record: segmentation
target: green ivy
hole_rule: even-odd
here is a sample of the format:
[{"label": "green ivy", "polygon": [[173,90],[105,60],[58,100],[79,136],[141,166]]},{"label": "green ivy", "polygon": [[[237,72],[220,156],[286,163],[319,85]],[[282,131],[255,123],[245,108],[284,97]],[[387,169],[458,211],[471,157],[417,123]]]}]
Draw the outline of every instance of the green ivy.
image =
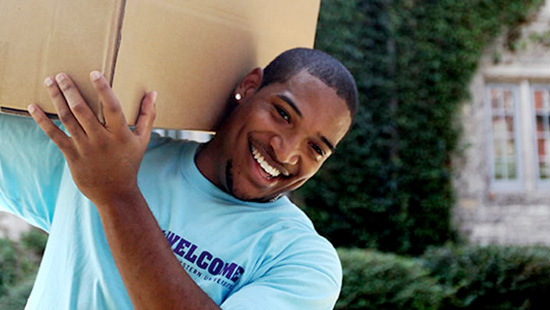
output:
[{"label": "green ivy", "polygon": [[420,254],[430,245],[438,245],[457,237],[450,223],[451,209],[455,200],[451,179],[452,175],[451,158],[456,151],[460,130],[456,117],[459,113],[460,103],[468,99],[468,85],[476,69],[477,62],[486,47],[507,26],[511,47],[516,27],[526,21],[530,14],[543,0],[362,0],[323,0],[315,47],[339,58],[355,76],[360,94],[361,105],[354,126],[320,173],[303,187],[296,195],[305,205],[304,209],[312,218],[318,230],[338,246],[364,247],[409,254]]}]

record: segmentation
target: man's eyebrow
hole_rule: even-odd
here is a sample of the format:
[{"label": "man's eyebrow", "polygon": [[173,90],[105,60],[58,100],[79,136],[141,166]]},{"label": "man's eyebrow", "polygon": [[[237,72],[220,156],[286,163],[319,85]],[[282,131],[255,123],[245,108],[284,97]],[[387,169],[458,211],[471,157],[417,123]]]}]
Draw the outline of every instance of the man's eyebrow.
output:
[{"label": "man's eyebrow", "polygon": [[278,94],[277,96],[284,101],[289,104],[294,111],[302,118],[303,116],[301,112],[298,108],[294,101],[289,97],[283,94]]},{"label": "man's eyebrow", "polygon": [[332,152],[336,151],[334,146],[326,137],[322,136],[320,136],[320,138],[327,146],[331,151]]},{"label": "man's eyebrow", "polygon": [[[291,107],[300,117],[304,117],[303,116],[301,112],[293,100],[289,97],[283,94],[278,94],[277,96],[291,106]],[[335,151],[335,147],[334,146],[326,137],[321,135],[319,138],[324,142],[329,149],[333,152]]]}]

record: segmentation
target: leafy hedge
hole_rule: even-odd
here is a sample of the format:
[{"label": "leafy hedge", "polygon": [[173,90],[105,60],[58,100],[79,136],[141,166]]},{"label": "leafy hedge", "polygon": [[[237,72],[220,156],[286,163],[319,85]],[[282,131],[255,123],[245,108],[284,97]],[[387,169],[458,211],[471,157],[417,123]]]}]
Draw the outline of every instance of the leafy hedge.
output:
[{"label": "leafy hedge", "polygon": [[323,0],[315,47],[324,50],[342,60],[356,78],[362,104],[352,130],[320,173],[299,191],[296,198],[303,200],[304,209],[312,218],[320,232],[338,246],[373,248],[396,253],[421,254],[429,245],[440,245],[455,238],[455,233],[450,225],[450,214],[454,201],[450,158],[456,150],[460,127],[455,121],[461,102],[468,98],[468,85],[484,49],[503,29],[503,24],[513,28],[526,21],[532,9],[544,0],[471,0],[467,1],[447,0]]},{"label": "leafy hedge", "polygon": [[335,308],[336,310],[343,309],[349,310],[368,309],[378,309],[391,310],[395,309],[412,310],[416,309],[433,310],[438,309],[444,296],[444,289],[437,281],[429,276],[429,270],[424,267],[421,262],[391,254],[384,254],[379,252],[356,249],[338,249],[343,266],[344,278],[341,296]]},{"label": "leafy hedge", "polygon": [[12,243],[8,240],[4,239],[0,239],[0,295],[4,294],[7,290],[9,286],[15,282],[16,274],[17,256],[14,248]]},{"label": "leafy hedge", "polygon": [[422,309],[427,310],[529,310],[548,310],[548,296],[550,296],[550,248],[534,247],[479,247],[447,246],[429,250],[421,258],[408,258],[395,255],[357,249],[339,249],[344,271],[344,277],[342,293],[335,309],[357,310],[362,309],[406,310]]},{"label": "leafy hedge", "polygon": [[507,310],[548,309],[550,292],[550,248],[536,247],[501,247],[497,246],[483,247],[448,247],[429,250],[423,257],[425,264],[438,279],[440,284],[450,288],[453,293],[443,300],[442,309],[450,310],[467,309],[490,309]]},{"label": "leafy hedge", "polygon": [[46,234],[38,230],[33,230],[22,235],[19,243],[17,244],[7,239],[0,239],[0,309],[9,310],[23,309],[32,288],[34,280],[44,249],[47,238]]}]

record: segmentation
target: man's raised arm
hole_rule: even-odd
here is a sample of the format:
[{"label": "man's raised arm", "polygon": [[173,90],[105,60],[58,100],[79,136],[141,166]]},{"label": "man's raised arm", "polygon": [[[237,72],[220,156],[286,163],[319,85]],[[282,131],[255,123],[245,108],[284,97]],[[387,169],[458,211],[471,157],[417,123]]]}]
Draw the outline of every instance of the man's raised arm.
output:
[{"label": "man's raised arm", "polygon": [[132,302],[136,309],[220,309],[217,305],[202,291],[186,273],[173,254],[137,185],[137,174],[149,140],[155,114],[156,92],[147,93],[142,101],[141,110],[135,129],[131,131],[128,127],[119,103],[104,77],[95,71],[90,74],[92,82],[103,104],[106,125],[100,124],[87,105],[73,82],[68,75],[61,73],[54,78],[47,78],[45,84],[60,117],[70,136],[61,131],[36,105],[30,105],[28,109],[34,119],[42,129],[60,149],[66,159],[75,182],[83,194],[87,196],[95,205],[100,215],[111,251]]}]

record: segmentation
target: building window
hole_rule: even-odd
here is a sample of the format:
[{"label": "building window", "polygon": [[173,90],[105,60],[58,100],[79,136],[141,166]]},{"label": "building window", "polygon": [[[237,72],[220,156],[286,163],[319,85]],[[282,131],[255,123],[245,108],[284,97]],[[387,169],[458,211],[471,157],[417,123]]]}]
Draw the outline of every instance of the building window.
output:
[{"label": "building window", "polygon": [[532,101],[535,118],[534,116],[535,121],[536,155],[537,158],[536,162],[537,176],[540,181],[550,181],[550,128],[549,124],[550,112],[550,96],[549,91],[550,87],[546,86],[532,86]]},{"label": "building window", "polygon": [[517,110],[518,103],[517,86],[513,85],[499,84],[491,84],[486,87],[486,93],[491,123],[490,130],[490,135],[491,143],[490,147],[491,177],[493,185],[499,187],[513,186],[519,182],[520,178],[520,161],[518,149],[518,115]]}]

